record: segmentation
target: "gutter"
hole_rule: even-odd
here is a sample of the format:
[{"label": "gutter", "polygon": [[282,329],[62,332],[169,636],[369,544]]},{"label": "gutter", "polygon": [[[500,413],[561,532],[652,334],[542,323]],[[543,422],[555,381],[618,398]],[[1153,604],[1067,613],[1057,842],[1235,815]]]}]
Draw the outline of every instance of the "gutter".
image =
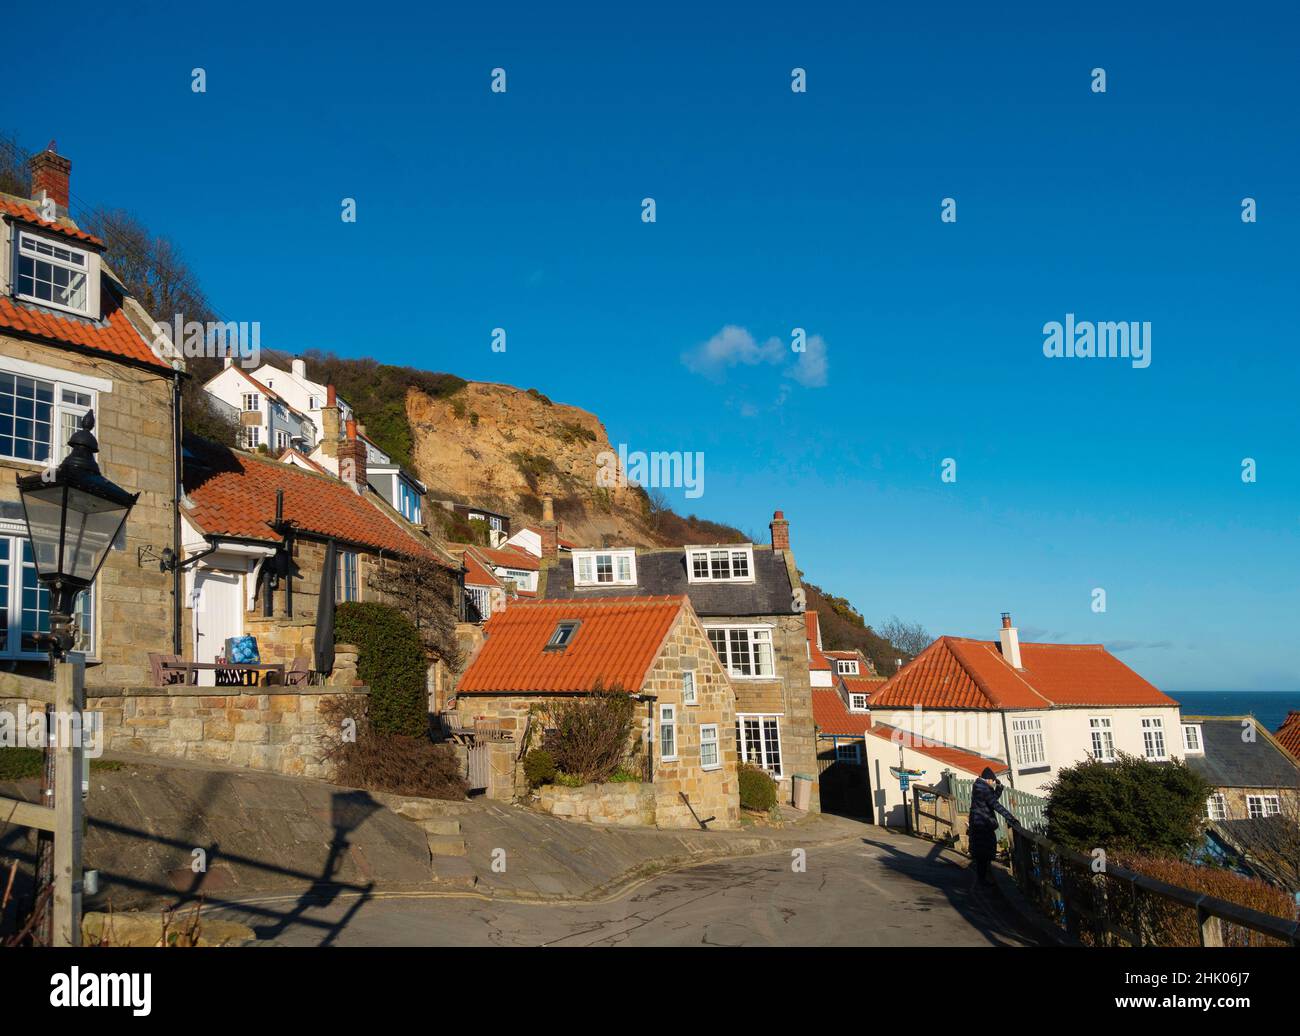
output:
[{"label": "gutter", "polygon": [[[174,368],[172,381],[173,461],[174,492],[173,497],[173,556],[180,560],[182,547],[181,510],[181,498],[183,494],[182,400],[181,383],[182,374],[180,368]],[[183,656],[182,631],[182,568],[178,565],[173,570],[172,592],[173,600],[173,654]]]}]

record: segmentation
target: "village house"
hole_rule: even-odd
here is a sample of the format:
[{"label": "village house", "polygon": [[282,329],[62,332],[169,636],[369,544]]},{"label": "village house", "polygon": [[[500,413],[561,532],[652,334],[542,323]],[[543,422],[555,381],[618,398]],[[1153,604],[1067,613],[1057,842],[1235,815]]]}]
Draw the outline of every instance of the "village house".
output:
[{"label": "village house", "polygon": [[319,437],[318,429],[310,417],[292,405],[274,389],[246,371],[230,357],[225,356],[223,369],[203,384],[204,390],[218,405],[219,409],[238,425],[239,446],[248,450],[258,450],[278,456],[291,447],[298,451],[311,452]]},{"label": "village house", "polygon": [[[323,410],[328,406],[329,385],[309,379],[305,359],[292,359],[289,371],[269,363],[263,364],[251,372],[253,377],[275,391],[291,406],[305,415],[311,420],[317,431],[317,438],[323,438],[325,434]],[[343,422],[356,417],[350,403],[336,396],[334,405],[338,408],[338,421]]]},{"label": "village house", "polygon": [[614,783],[587,791],[557,787],[542,790],[542,804],[554,813],[608,823],[652,823],[660,827],[693,828],[706,818],[714,828],[736,828],[740,822],[736,748],[730,734],[736,721],[736,693],[711,644],[708,634],[686,595],[527,602],[516,602],[487,622],[484,642],[457,684],[456,708],[463,727],[492,727],[504,736],[483,746],[489,753],[487,796],[508,801],[528,791],[521,762],[529,746],[546,743],[545,715],[537,708],[552,700],[605,690],[631,694],[637,702],[628,753],[643,782],[641,790]]},{"label": "village house", "polygon": [[43,673],[47,651],[38,638],[49,631],[49,593],[38,584],[14,476],[28,476],[62,460],[68,440],[84,413],[94,412],[99,464],[106,477],[139,496],[117,544],[110,550],[94,586],[78,598],[78,649],[86,653],[88,687],[146,683],[148,669],[144,645],[172,646],[176,637],[174,579],[155,562],[161,551],[175,544],[179,445],[176,439],[183,360],[167,342],[154,342],[153,321],[104,262],[105,242],[78,229],[68,214],[71,163],[51,147],[31,159],[33,199],[0,194],[0,468],[6,476],[0,480],[0,665],[34,674]]},{"label": "village house", "polygon": [[[1153,686],[1099,645],[1021,643],[1008,615],[1004,615],[998,641],[985,641],[944,636],[870,693],[871,737],[867,737],[867,754],[877,822],[902,824],[902,795],[888,769],[915,754],[952,750],[997,761],[1005,771],[1008,786],[1040,796],[1061,769],[1090,758],[1111,762],[1121,752],[1159,762],[1184,757],[1186,733],[1177,702]],[[935,767],[916,764],[933,779]]]},{"label": "village house", "polygon": [[440,500],[438,504],[467,522],[481,522],[487,531],[487,545],[494,548],[504,546],[511,538],[511,517],[505,514],[491,511],[481,506],[462,503],[450,500]]},{"label": "village house", "polygon": [[187,451],[184,480],[185,558],[193,564],[185,570],[189,658],[210,663],[221,653],[228,638],[255,635],[263,660],[290,663],[312,657],[321,582],[329,542],[335,547],[335,603],[366,600],[394,603],[374,588],[383,567],[411,557],[436,562],[453,574],[460,567],[420,529],[409,524],[373,492],[364,492],[331,476],[234,450],[194,441]]},{"label": "village house", "polygon": [[771,546],[746,543],[646,549],[628,547],[576,548],[562,557],[558,551],[558,527],[553,518],[544,517],[541,526],[544,555],[538,594],[544,599],[582,599],[648,595],[689,597],[736,689],[736,740],[738,757],[769,772],[777,781],[784,801],[792,802],[794,775],[799,775],[811,784],[810,809],[820,811],[816,782],[816,746],[809,671],[809,652],[800,579],[789,537],[789,521],[777,510],[771,523]]}]

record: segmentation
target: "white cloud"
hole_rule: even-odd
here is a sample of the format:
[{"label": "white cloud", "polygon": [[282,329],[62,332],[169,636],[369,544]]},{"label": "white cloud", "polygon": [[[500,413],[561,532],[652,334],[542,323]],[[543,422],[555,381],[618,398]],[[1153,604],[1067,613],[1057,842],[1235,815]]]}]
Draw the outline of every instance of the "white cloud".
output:
[{"label": "white cloud", "polygon": [[819,335],[814,335],[806,339],[806,351],[793,354],[796,358],[794,364],[786,370],[786,375],[805,387],[811,388],[824,387],[828,382],[828,364],[825,340]]},{"label": "white cloud", "polygon": [[[760,343],[748,329],[735,325],[726,325],[708,340],[682,354],[682,362],[689,370],[717,382],[724,381],[728,369],[739,366],[774,366],[782,368],[783,377],[807,388],[824,387],[828,382],[827,344],[819,334],[806,338],[805,351],[796,353],[779,337],[772,336]],[[778,392],[777,405],[782,405],[789,393],[788,384]]]},{"label": "white cloud", "polygon": [[721,382],[727,369],[737,365],[751,366],[778,363],[782,354],[782,343],[774,337],[760,344],[754,338],[747,329],[733,325],[727,325],[710,339],[682,355],[682,361],[689,370]]}]

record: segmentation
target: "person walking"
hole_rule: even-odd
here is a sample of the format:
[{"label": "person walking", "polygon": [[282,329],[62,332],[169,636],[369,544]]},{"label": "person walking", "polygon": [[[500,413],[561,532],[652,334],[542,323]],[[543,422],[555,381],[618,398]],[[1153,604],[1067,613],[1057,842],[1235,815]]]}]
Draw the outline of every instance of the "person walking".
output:
[{"label": "person walking", "polygon": [[1015,816],[1000,803],[1003,787],[990,767],[985,767],[979,778],[973,783],[968,824],[968,837],[971,854],[975,862],[977,879],[981,884],[990,885],[994,884],[989,868],[996,851],[997,837],[997,814],[1001,814],[1009,823],[1019,824]]}]

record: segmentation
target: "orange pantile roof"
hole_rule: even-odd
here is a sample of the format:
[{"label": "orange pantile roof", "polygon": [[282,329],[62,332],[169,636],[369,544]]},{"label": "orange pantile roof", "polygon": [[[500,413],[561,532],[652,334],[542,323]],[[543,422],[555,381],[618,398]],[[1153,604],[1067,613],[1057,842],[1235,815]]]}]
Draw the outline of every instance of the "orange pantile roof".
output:
[{"label": "orange pantile roof", "polygon": [[482,564],[473,551],[467,549],[461,556],[466,571],[465,580],[466,585],[487,586],[502,586],[492,571]]},{"label": "orange pantile roof", "polygon": [[[493,615],[484,627],[485,642],[457,685],[457,693],[565,693],[590,692],[598,685],[608,689],[616,686],[638,694],[676,621],[689,606],[686,596],[666,597],[636,597],[513,603],[504,611]],[[576,621],[580,624],[566,648],[547,651],[546,646],[561,621]]]},{"label": "orange pantile roof", "polygon": [[872,723],[869,713],[853,713],[846,707],[838,689],[816,687],[812,689],[813,720],[822,734],[842,736],[863,736]]},{"label": "orange pantile roof", "polygon": [[478,547],[478,551],[487,561],[496,566],[537,572],[540,568],[540,559],[524,550],[511,547],[497,549],[484,547]]},{"label": "orange pantile roof", "polygon": [[1300,710],[1292,710],[1282,724],[1275,733],[1275,738],[1296,760],[1300,762]]},{"label": "orange pantile roof", "polygon": [[882,685],[873,697],[872,707],[922,707],[952,709],[1043,709],[1066,706],[1147,706],[1174,707],[1177,703],[1097,644],[1085,645],[1021,643],[1022,670],[1016,670],[1004,661],[997,642],[942,636]]},{"label": "orange pantile roof", "polygon": [[283,538],[268,525],[275,517],[277,489],[284,492],[284,518],[295,523],[298,529],[322,537],[332,537],[350,544],[411,556],[428,556],[447,564],[447,560],[434,546],[381,511],[378,506],[333,477],[319,475],[294,466],[233,450],[207,449],[193,450],[193,457],[185,459],[184,490],[191,504],[188,514],[205,534],[277,542]]},{"label": "orange pantile roof", "polygon": [[19,301],[9,296],[0,296],[0,332],[8,330],[39,338],[54,345],[72,345],[168,371],[171,366],[160,358],[127,317],[116,294],[105,284],[101,291],[103,320],[95,320],[79,317]]},{"label": "orange pantile roof", "polygon": [[805,613],[810,660],[809,669],[813,671],[830,671],[832,667],[827,655],[818,645],[819,633],[819,622],[818,613],[814,610],[810,610]]},{"label": "orange pantile roof", "polygon": [[897,734],[903,745],[911,750],[927,756],[952,767],[977,776],[987,767],[998,773],[1010,771],[1008,765],[1003,761],[925,739],[910,732],[882,724],[874,724],[866,731],[871,735],[896,744],[900,743],[894,739]]},{"label": "orange pantile roof", "polygon": [[27,202],[8,195],[0,194],[0,213],[13,219],[39,227],[43,230],[76,240],[102,250],[105,246],[103,241],[97,237],[81,230],[69,222],[48,221],[40,217],[36,202]]},{"label": "orange pantile roof", "polygon": [[856,676],[842,675],[838,678],[844,685],[847,692],[851,693],[872,695],[884,685],[886,678],[877,676]]}]

